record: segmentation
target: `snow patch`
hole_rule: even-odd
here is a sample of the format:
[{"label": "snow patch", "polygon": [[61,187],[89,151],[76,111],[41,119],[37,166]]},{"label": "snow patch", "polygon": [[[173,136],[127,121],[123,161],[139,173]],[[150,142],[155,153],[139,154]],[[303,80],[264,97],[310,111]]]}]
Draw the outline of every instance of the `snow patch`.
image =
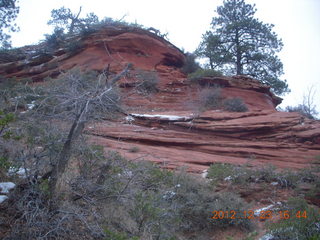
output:
[{"label": "snow patch", "polygon": [[124,176],[125,177],[129,178],[133,177],[133,172],[129,170],[125,170],[121,173],[118,173],[118,177]]},{"label": "snow patch", "polygon": [[233,177],[229,176],[225,178],[224,177],[224,181],[231,181],[233,179],[231,178]]},{"label": "snow patch", "polygon": [[[260,209],[255,210],[254,213],[255,216],[260,216],[261,212],[263,212],[274,208],[276,206],[273,204],[270,205]],[[281,205],[281,203],[279,202],[276,203],[279,205]]]},{"label": "snow patch", "polygon": [[30,169],[21,168],[23,167],[18,168],[14,167],[10,167],[8,171],[8,176],[18,175],[21,178],[26,178],[27,176],[26,170],[27,171]]},{"label": "snow patch", "polygon": [[126,122],[131,123],[135,120],[134,117],[130,116],[126,116],[125,119]]},{"label": "snow patch", "polygon": [[168,200],[172,199],[176,194],[174,191],[166,191],[164,195],[163,194],[163,199]]},{"label": "snow patch", "polygon": [[7,198],[8,199],[9,198],[5,195],[0,195],[0,203],[4,202]]},{"label": "snow patch", "polygon": [[32,110],[36,105],[35,106],[35,101],[33,101],[29,104],[27,104],[27,106],[28,110]]},{"label": "snow patch", "polygon": [[153,118],[157,118],[165,120],[174,121],[184,121],[189,120],[192,118],[190,117],[184,116],[168,115],[160,115],[158,114],[154,115],[148,114],[136,114],[132,113],[134,114],[130,114],[131,116],[138,117]]},{"label": "snow patch", "polygon": [[15,188],[16,184],[15,184],[12,182],[1,182],[0,185],[1,193],[9,193],[10,190],[14,188]]},{"label": "snow patch", "polygon": [[207,168],[206,170],[203,170],[201,174],[202,178],[207,178],[208,172]]},{"label": "snow patch", "polygon": [[267,234],[263,236],[258,240],[273,240],[274,238],[274,236],[270,234]]}]

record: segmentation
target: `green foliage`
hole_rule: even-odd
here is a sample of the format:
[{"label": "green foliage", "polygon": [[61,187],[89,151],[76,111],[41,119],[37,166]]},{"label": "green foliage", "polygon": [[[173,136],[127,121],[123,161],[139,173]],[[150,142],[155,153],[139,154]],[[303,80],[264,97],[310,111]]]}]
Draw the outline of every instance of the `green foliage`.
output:
[{"label": "green foliage", "polygon": [[209,166],[211,167],[208,169],[208,173],[207,177],[213,180],[214,182],[221,181],[228,177],[233,176],[234,176],[235,172],[235,169],[233,165],[226,163],[215,163]]},{"label": "green foliage", "polygon": [[15,115],[13,113],[9,113],[5,114],[4,112],[0,110],[0,137],[1,135],[1,134],[8,125],[9,123],[14,121],[15,119]]},{"label": "green foliage", "polygon": [[85,45],[80,41],[73,41],[69,42],[64,46],[66,50],[69,54],[75,54],[82,51],[83,50]]},{"label": "green foliage", "polygon": [[44,195],[49,196],[50,194],[49,180],[48,179],[44,179],[46,180],[41,181],[39,185],[39,189],[41,190]]},{"label": "green foliage", "polygon": [[64,33],[62,28],[60,28],[56,27],[51,35],[50,34],[46,34],[45,36],[45,40],[46,48],[47,52],[52,53],[58,48],[65,42],[66,35]]},{"label": "green foliage", "polygon": [[11,163],[8,161],[8,157],[1,156],[0,159],[0,171],[3,170],[6,172],[7,172],[7,170],[11,167]]},{"label": "green foliage", "polygon": [[319,228],[320,216],[318,212],[315,208],[308,206],[307,202],[303,199],[297,198],[292,198],[288,200],[288,201],[283,211],[289,211],[290,217],[287,219],[281,219],[279,222],[271,224],[269,227],[269,232],[276,238],[274,239],[283,240],[287,239],[294,240],[301,240],[320,239],[320,230]]},{"label": "green foliage", "polygon": [[161,221],[160,216],[164,214],[164,210],[157,206],[158,204],[157,205],[158,200],[156,195],[152,192],[141,192],[134,196],[133,208],[129,211],[129,212],[131,216],[137,224],[137,229],[139,233],[142,233],[147,226],[151,224],[153,224],[152,228],[153,232],[158,226],[157,227],[157,222]]},{"label": "green foliage", "polygon": [[172,186],[173,184],[173,179],[174,173],[170,171],[162,169],[152,164],[147,163],[145,164],[146,168],[146,171],[145,169],[146,176],[144,182],[141,184],[147,189],[151,189],[156,190],[154,189],[159,189],[163,186]]},{"label": "green foliage", "polygon": [[6,140],[7,140],[13,137],[14,136],[12,131],[8,129],[8,125],[12,122],[15,121],[15,115],[13,113],[9,113],[5,114],[4,112],[0,110],[0,137],[1,137]]},{"label": "green foliage", "polygon": [[135,77],[141,81],[136,85],[136,88],[139,93],[143,95],[147,95],[158,92],[158,88],[157,86],[159,82],[159,80],[158,75],[154,72],[142,70],[138,70],[135,76]]},{"label": "green foliage", "polygon": [[0,49],[0,63],[16,62],[17,61],[22,60],[26,58],[26,54],[19,48],[13,48],[11,49]]},{"label": "green foliage", "polygon": [[14,32],[18,30],[17,26],[12,22],[16,19],[16,18],[19,12],[19,7],[16,5],[18,1],[16,0],[0,0],[0,48],[9,48],[10,46],[10,40],[9,42],[10,37],[4,30],[6,29],[11,32]]},{"label": "green foliage", "polygon": [[0,109],[6,112],[12,112],[16,113],[18,110],[23,111],[27,110],[29,108],[29,104],[33,104],[40,99],[43,93],[40,87],[32,87],[29,85],[30,79],[23,79],[19,80],[13,79],[2,79],[0,82]]},{"label": "green foliage", "polygon": [[219,71],[212,69],[199,69],[189,74],[188,75],[188,79],[189,79],[194,82],[198,82],[196,81],[198,80],[205,77],[217,77],[222,76],[222,73]]},{"label": "green foliage", "polygon": [[235,112],[245,112],[249,110],[241,98],[231,98],[226,100],[223,103],[223,107],[226,111]]},{"label": "green foliage", "polygon": [[208,31],[203,35],[203,39],[196,52],[198,56],[208,58],[211,69],[218,69],[238,75],[244,74],[249,75],[271,86],[274,92],[278,94],[284,93],[288,91],[287,82],[279,79],[283,72],[283,66],[280,60],[275,54],[280,51],[283,45],[282,42],[272,30],[273,24],[265,24],[254,17],[256,10],[254,5],[246,4],[244,0],[227,0],[223,2],[223,5],[217,8],[217,16],[212,19],[212,31]]},{"label": "green foliage", "polygon": [[106,235],[106,236],[105,240],[139,240],[139,238],[137,237],[128,237],[127,234],[123,233],[115,232],[110,230],[106,228],[104,231]]},{"label": "green foliage", "polygon": [[87,14],[85,18],[80,18],[80,15],[82,10],[81,6],[79,12],[76,14],[72,13],[72,11],[68,8],[62,7],[59,9],[53,9],[51,12],[51,20],[47,21],[49,25],[53,25],[57,28],[66,30],[69,33],[79,33],[84,30],[88,28],[91,25],[98,22],[99,20],[97,16],[93,13],[91,13]]},{"label": "green foliage", "polygon": [[[219,194],[211,194],[212,189],[208,189],[205,187],[200,187],[196,182],[192,182],[184,181],[181,188],[178,189],[177,193],[174,197],[173,204],[176,204],[178,211],[178,216],[181,222],[179,224],[183,231],[202,231],[206,229],[218,228],[224,228],[230,226],[234,226],[246,229],[251,229],[252,223],[247,219],[230,219],[226,218],[222,219],[212,219],[213,216],[212,211],[222,211],[235,210],[236,212],[240,212],[250,207],[239,197],[236,194],[227,192]],[[192,179],[188,180],[192,181]]]}]

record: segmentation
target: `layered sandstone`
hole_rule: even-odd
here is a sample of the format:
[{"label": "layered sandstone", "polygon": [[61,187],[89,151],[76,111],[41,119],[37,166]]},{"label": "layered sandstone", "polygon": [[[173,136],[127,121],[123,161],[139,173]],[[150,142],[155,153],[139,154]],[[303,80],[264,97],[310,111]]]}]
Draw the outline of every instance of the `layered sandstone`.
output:
[{"label": "layered sandstone", "polygon": [[[184,54],[170,43],[157,35],[144,30],[127,27],[107,27],[99,31],[84,37],[74,37],[71,41],[82,41],[81,47],[72,53],[64,49],[56,49],[52,55],[33,56],[36,49],[42,46],[25,47],[26,57],[20,61],[0,63],[0,74],[6,77],[30,78],[36,81],[41,81],[47,77],[56,77],[62,72],[75,67],[85,70],[91,70],[102,71],[108,68],[111,73],[117,73],[128,63],[133,63],[133,69],[130,74],[120,81],[119,86],[123,94],[123,99],[127,116],[112,122],[102,121],[96,125],[89,124],[86,131],[92,140],[104,146],[106,150],[115,150],[120,152],[130,159],[137,160],[146,160],[156,162],[167,168],[187,167],[188,171],[199,172],[209,167],[213,162],[225,162],[237,164],[262,165],[271,164],[284,168],[301,168],[314,164],[315,157],[320,155],[320,121],[312,121],[296,113],[278,112],[275,108],[282,100],[271,93],[269,87],[261,84],[257,80],[243,76],[227,77],[208,77],[199,79],[199,84],[192,84],[180,70],[185,60]],[[221,95],[225,99],[237,97],[242,99],[250,111],[242,113],[231,113],[219,109],[208,111],[201,111],[199,104],[201,89],[217,85],[221,87]],[[147,95],[139,94],[134,87],[140,81],[135,76],[136,72],[141,70],[148,71],[156,73],[159,80],[158,86],[158,92]]]}]

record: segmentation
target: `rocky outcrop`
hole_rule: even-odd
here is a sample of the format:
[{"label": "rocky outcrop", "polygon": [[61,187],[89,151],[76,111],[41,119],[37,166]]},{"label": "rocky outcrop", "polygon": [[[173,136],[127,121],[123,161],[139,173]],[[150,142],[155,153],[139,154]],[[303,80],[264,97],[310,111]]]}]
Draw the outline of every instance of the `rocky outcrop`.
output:
[{"label": "rocky outcrop", "polygon": [[191,171],[199,173],[208,168],[210,164],[217,162],[226,162],[236,164],[248,164],[254,166],[270,164],[283,168],[303,168],[315,162],[315,156],[320,154],[320,124],[305,119],[296,113],[287,113],[272,111],[261,111],[241,113],[232,113],[209,111],[196,116],[189,112],[175,112],[169,113],[154,113],[146,115],[140,114],[131,114],[130,122],[125,120],[121,122],[103,123],[89,127],[94,140],[108,149],[115,149],[131,159],[143,159],[156,162],[168,168],[187,167]]},{"label": "rocky outcrop", "polygon": [[12,56],[13,59],[19,59],[10,63],[10,58],[6,57],[6,61],[0,61],[0,74],[6,77],[25,78],[30,78],[35,81],[40,81],[47,77],[55,77],[62,71],[77,67],[83,70],[93,70],[102,71],[110,64],[111,71],[116,72],[122,69],[127,63],[134,63],[135,68],[150,70],[164,69],[167,66],[178,68],[182,67],[185,60],[183,53],[170,43],[157,35],[146,30],[132,27],[119,27],[109,26],[87,35],[69,37],[61,48],[55,49],[47,51],[45,42],[36,46],[27,46],[20,49],[19,56]]},{"label": "rocky outcrop", "polygon": [[[270,88],[253,79],[244,76],[226,77],[210,77],[200,78],[197,84],[192,84],[180,70],[186,58],[181,51],[162,38],[145,30],[127,27],[121,28],[107,27],[99,31],[82,37],[74,36],[70,41],[82,43],[75,48],[56,49],[52,56],[45,54],[37,54],[39,47],[24,47],[25,56],[14,62],[6,61],[0,64],[0,74],[6,77],[31,78],[35,81],[41,81],[47,77],[54,77],[67,70],[76,67],[81,69],[102,71],[108,67],[111,73],[119,72],[128,63],[132,63],[134,67],[130,75],[122,79],[119,83],[128,116],[113,122],[102,121],[98,124],[88,126],[86,132],[94,142],[102,145],[108,150],[115,150],[134,160],[147,160],[156,162],[167,168],[187,167],[191,172],[201,172],[215,162],[225,162],[237,164],[262,165],[271,164],[284,168],[301,168],[314,164],[315,156],[320,156],[320,121],[311,121],[296,113],[278,112],[275,108],[282,100],[270,92]],[[248,108],[247,112],[233,113],[220,110],[202,111],[200,104],[202,89],[219,85],[222,99],[238,97],[242,99]],[[158,80],[157,91],[148,95],[139,93],[135,88],[141,79],[136,78],[137,71],[147,71],[155,73]]]}]

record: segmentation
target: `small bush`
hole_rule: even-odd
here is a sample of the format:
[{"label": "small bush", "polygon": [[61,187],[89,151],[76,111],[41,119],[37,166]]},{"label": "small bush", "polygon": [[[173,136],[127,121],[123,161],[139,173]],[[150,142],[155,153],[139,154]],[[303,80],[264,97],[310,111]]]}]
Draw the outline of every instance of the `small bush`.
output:
[{"label": "small bush", "polygon": [[208,173],[207,177],[211,179],[216,182],[217,181],[221,181],[228,177],[236,175],[235,174],[235,168],[233,165],[226,163],[215,163],[211,165],[208,171]]},{"label": "small bush", "polygon": [[136,78],[140,80],[140,81],[136,86],[137,91],[141,94],[143,95],[147,95],[158,92],[158,88],[157,86],[159,82],[159,79],[156,73],[154,72],[149,71],[139,70],[136,75]]},{"label": "small bush", "polygon": [[116,232],[112,231],[108,229],[105,229],[104,231],[106,235],[106,236],[105,240],[139,240],[139,238],[137,237],[128,237],[126,233]]},{"label": "small bush", "polygon": [[224,75],[219,71],[218,71],[211,69],[199,69],[194,72],[189,74],[188,75],[188,79],[189,79],[193,82],[198,82],[196,81],[204,77],[219,77]]},{"label": "small bush", "polygon": [[228,99],[223,102],[223,106],[224,110],[232,112],[245,112],[249,110],[241,98],[230,98],[232,99]]},{"label": "small bush", "polygon": [[133,147],[129,149],[128,152],[132,153],[136,153],[140,151],[139,147]]},{"label": "small bush", "polygon": [[320,239],[320,216],[317,210],[309,206],[304,199],[295,198],[291,198],[287,203],[285,208],[281,211],[287,211],[290,216],[288,219],[280,219],[280,221],[269,226],[269,233],[273,235],[275,240],[284,240],[288,239],[293,240],[307,240]]},{"label": "small bush", "polygon": [[218,109],[221,107],[222,103],[221,89],[219,88],[205,88],[201,90],[199,94],[200,108],[204,109],[202,110],[207,110]]}]

